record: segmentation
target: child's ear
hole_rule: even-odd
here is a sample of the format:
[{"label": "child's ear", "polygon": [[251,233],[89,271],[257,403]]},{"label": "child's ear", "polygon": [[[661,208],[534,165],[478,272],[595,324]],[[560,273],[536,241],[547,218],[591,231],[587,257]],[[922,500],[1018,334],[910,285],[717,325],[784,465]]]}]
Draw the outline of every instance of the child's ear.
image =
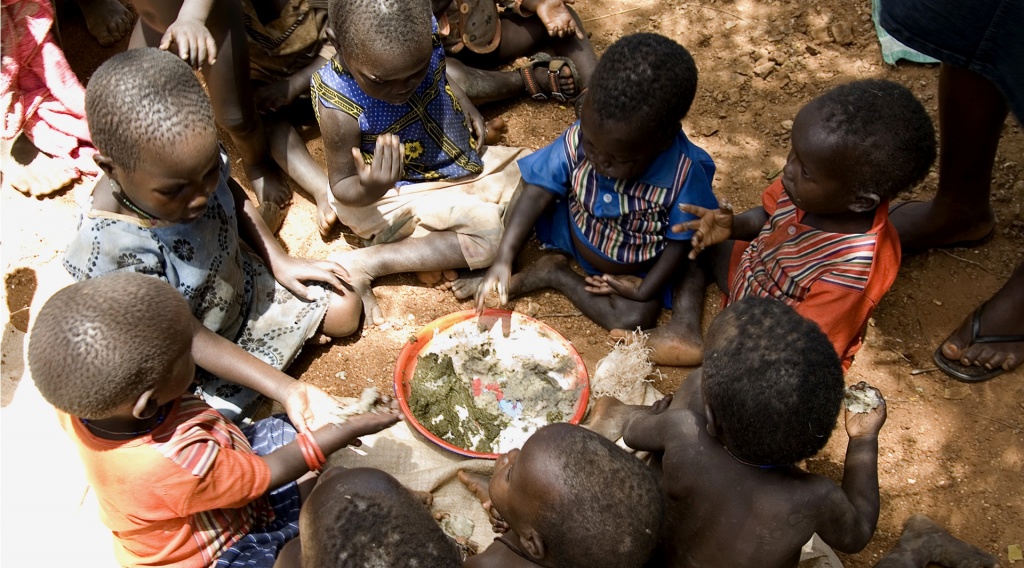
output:
[{"label": "child's ear", "polygon": [[546,550],[546,546],[540,534],[531,527],[527,527],[523,532],[516,531],[519,536],[524,552],[529,555],[532,559],[541,560],[545,557]]},{"label": "child's ear", "polygon": [[335,49],[340,57],[342,50],[335,33],[333,29],[329,25],[324,29],[325,36],[330,43]]},{"label": "child's ear", "polygon": [[150,418],[156,413],[159,407],[153,397],[155,393],[155,388],[151,388],[140,395],[132,409],[132,413],[135,418],[142,420]]},{"label": "child's ear", "polygon": [[863,194],[858,194],[854,196],[849,208],[852,211],[856,213],[861,213],[869,211],[872,211],[877,208],[881,201],[880,196],[874,193],[865,193]]},{"label": "child's ear", "polygon": [[714,412],[709,404],[705,402],[704,409],[707,425],[706,427],[709,434],[710,435],[715,438],[721,440],[721,432],[714,416]]},{"label": "child's ear", "polygon": [[114,170],[115,166],[112,159],[102,154],[98,153],[92,158],[99,168],[110,177],[115,177]]}]

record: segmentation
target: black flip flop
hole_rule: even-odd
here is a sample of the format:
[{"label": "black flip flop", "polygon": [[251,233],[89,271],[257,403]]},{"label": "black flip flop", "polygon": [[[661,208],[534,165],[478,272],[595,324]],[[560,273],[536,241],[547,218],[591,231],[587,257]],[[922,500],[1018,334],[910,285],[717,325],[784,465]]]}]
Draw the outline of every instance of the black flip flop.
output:
[{"label": "black flip flop", "polygon": [[[934,361],[938,368],[954,379],[967,383],[978,383],[990,380],[1006,372],[1003,368],[990,369],[979,365],[964,365],[958,361],[947,358],[942,352],[940,343],[933,356]],[[1024,335],[990,335],[986,336],[980,335],[981,312],[986,304],[982,304],[975,311],[972,316],[971,344],[976,343],[1005,343],[1024,342]]]}]

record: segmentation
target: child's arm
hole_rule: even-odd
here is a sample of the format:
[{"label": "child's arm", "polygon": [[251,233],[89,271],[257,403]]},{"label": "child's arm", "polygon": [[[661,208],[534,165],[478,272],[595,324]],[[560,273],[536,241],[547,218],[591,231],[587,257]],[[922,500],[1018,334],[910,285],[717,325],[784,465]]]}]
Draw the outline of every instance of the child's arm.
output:
[{"label": "child's arm", "polygon": [[691,240],[692,249],[689,255],[690,260],[695,260],[698,254],[709,247],[729,239],[750,241],[755,238],[768,220],[769,216],[763,207],[757,207],[735,216],[731,205],[722,199],[719,209],[710,209],[690,204],[683,204],[678,207],[681,211],[699,217],[693,220],[672,226],[671,231],[676,232],[695,231]]},{"label": "child's arm", "polygon": [[476,291],[476,309],[479,313],[483,310],[486,297],[492,290],[496,289],[502,306],[508,302],[508,285],[511,277],[512,265],[518,253],[529,237],[536,221],[554,198],[553,194],[539,186],[527,183],[513,200],[507,217],[508,221],[501,239],[495,259]]},{"label": "child's arm", "polygon": [[265,85],[256,90],[254,96],[258,110],[266,112],[274,112],[290,104],[302,95],[310,93],[310,81],[315,72],[326,64],[327,60],[317,55],[310,64],[299,70],[285,79]]},{"label": "child's arm", "polygon": [[[854,553],[863,549],[871,539],[876,528],[880,509],[877,466],[878,454],[878,434],[886,419],[886,405],[879,392],[880,405],[870,412],[859,414],[846,410],[846,429],[850,437],[845,460],[842,491],[832,491],[824,508],[824,517],[816,531],[826,543],[843,552]],[[850,389],[867,389],[878,391],[862,382]]]},{"label": "child's arm", "polygon": [[449,86],[452,90],[457,101],[471,126],[472,130],[471,134],[475,136],[477,143],[475,148],[478,153],[482,151],[485,145],[486,129],[485,121],[479,111],[456,81],[453,81],[451,76],[447,75],[448,71],[446,71]]},{"label": "child's arm", "polygon": [[587,276],[585,290],[593,294],[606,295],[614,293],[631,300],[643,302],[659,297],[663,288],[670,280],[686,257],[691,245],[684,241],[670,240],[647,275],[642,278],[629,276],[621,277],[616,275],[606,274],[599,276]]},{"label": "child's arm", "polygon": [[[387,428],[401,420],[401,415],[396,409],[378,414],[369,413],[351,417],[341,424],[329,424],[313,432],[313,436],[325,457],[354,442],[361,436],[373,434]],[[297,479],[309,471],[298,442],[294,441],[262,457],[264,461],[269,467],[271,472],[270,489],[275,489]]]},{"label": "child's arm", "polygon": [[340,204],[351,207],[362,207],[374,204],[401,179],[404,166],[404,146],[398,137],[391,134],[383,134],[377,137],[372,164],[366,165],[360,150],[361,132],[356,119],[340,111],[324,106],[321,101],[317,101],[332,193]]},{"label": "child's arm", "polygon": [[205,62],[211,65],[215,64],[217,53],[217,45],[205,24],[215,0],[184,0],[176,20],[168,27],[161,39],[159,49],[168,50],[172,44],[177,45],[179,57],[189,63],[195,69],[199,69]]},{"label": "child's arm", "polygon": [[317,387],[292,378],[249,353],[233,342],[215,333],[194,318],[192,353],[196,364],[214,375],[248,388],[282,404],[296,429],[303,431],[332,422],[341,408],[335,399]]},{"label": "child's arm", "polygon": [[345,283],[349,277],[348,272],[340,265],[328,260],[314,261],[293,257],[286,252],[262,219],[255,204],[247,196],[234,179],[229,178],[228,182],[235,204],[238,217],[238,230],[243,239],[263,261],[279,283],[300,298],[310,300],[309,291],[304,282],[311,281],[322,282],[332,287],[341,296],[346,293]]}]

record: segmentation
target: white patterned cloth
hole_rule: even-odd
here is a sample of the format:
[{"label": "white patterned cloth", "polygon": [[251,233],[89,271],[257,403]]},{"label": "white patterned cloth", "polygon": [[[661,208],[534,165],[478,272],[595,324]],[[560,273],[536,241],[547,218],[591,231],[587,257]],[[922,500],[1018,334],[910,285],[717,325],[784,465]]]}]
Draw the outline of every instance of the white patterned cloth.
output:
[{"label": "white patterned cloth", "polygon": [[[207,211],[192,223],[172,223],[145,220],[94,209],[88,204],[82,218],[78,233],[65,252],[64,266],[77,281],[118,272],[137,272],[158,277],[177,288],[189,303],[193,315],[207,327],[279,370],[286,368],[298,353],[306,340],[316,332],[328,307],[328,295],[322,287],[310,286],[314,301],[303,301],[278,283],[259,257],[250,251],[240,240],[234,199],[227,182],[229,171],[226,155],[222,155],[223,164],[220,183],[210,200]],[[242,418],[258,400],[259,394],[201,371],[199,375],[201,397],[234,421]]]}]

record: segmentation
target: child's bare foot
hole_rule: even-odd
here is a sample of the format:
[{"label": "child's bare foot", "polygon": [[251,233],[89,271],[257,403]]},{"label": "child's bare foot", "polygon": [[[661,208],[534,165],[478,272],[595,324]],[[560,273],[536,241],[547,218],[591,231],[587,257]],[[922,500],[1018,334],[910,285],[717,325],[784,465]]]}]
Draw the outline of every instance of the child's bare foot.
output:
[{"label": "child's bare foot", "polygon": [[274,203],[283,209],[290,204],[292,197],[292,192],[281,170],[275,164],[267,163],[244,167],[259,204]]},{"label": "child's bare foot", "polygon": [[322,239],[326,241],[329,237],[333,229],[338,224],[338,218],[336,213],[326,198],[317,201],[317,217],[316,219],[319,233]]},{"label": "child's bare foot", "polygon": [[[702,361],[702,339],[700,334],[681,326],[670,323],[664,326],[658,327],[650,331],[648,336],[647,345],[651,350],[649,355],[652,362],[659,365],[685,367],[699,366]],[[617,340],[623,340],[628,343],[632,341],[634,336],[630,330],[614,329],[609,332],[611,337]]]},{"label": "child's bare foot", "polygon": [[502,117],[498,117],[486,122],[485,145],[497,145],[508,131],[508,126]]},{"label": "child's bare foot", "polygon": [[921,560],[951,568],[990,568],[996,565],[997,558],[969,544],[955,538],[923,514],[915,514],[905,524],[903,533],[897,547],[914,551],[914,556]]},{"label": "child's bare foot", "polygon": [[490,499],[488,489],[490,481],[490,477],[482,474],[468,472],[464,470],[460,470],[457,474],[458,479],[469,490],[474,494],[481,503],[487,503]]},{"label": "child's bare foot", "polygon": [[625,420],[630,413],[634,412],[638,408],[626,404],[611,396],[604,396],[597,399],[590,411],[587,421],[583,426],[613,441],[617,440],[622,437]]},{"label": "child's bare foot", "polygon": [[77,0],[77,4],[83,13],[88,30],[101,46],[109,46],[119,41],[132,30],[133,17],[131,11],[116,0]]},{"label": "child's bare foot", "polygon": [[455,270],[436,270],[432,271],[422,271],[416,273],[417,278],[425,285],[438,288],[442,290],[451,288],[452,284],[458,277],[458,272]]},{"label": "child's bare foot", "polygon": [[471,299],[475,296],[476,292],[486,273],[485,269],[484,270],[472,271],[458,278],[452,282],[450,288],[456,299],[461,300]]},{"label": "child's bare foot", "polygon": [[329,259],[343,266],[349,273],[348,282],[359,296],[363,305],[365,323],[369,325],[382,325],[386,320],[371,287],[373,276],[367,272],[360,261],[366,249],[356,249],[332,254]]},{"label": "child's bare foot", "polygon": [[9,186],[28,196],[41,197],[57,191],[71,184],[78,177],[58,160],[38,150],[25,135],[21,134],[11,142],[3,140],[3,170],[0,175],[4,187]]}]

